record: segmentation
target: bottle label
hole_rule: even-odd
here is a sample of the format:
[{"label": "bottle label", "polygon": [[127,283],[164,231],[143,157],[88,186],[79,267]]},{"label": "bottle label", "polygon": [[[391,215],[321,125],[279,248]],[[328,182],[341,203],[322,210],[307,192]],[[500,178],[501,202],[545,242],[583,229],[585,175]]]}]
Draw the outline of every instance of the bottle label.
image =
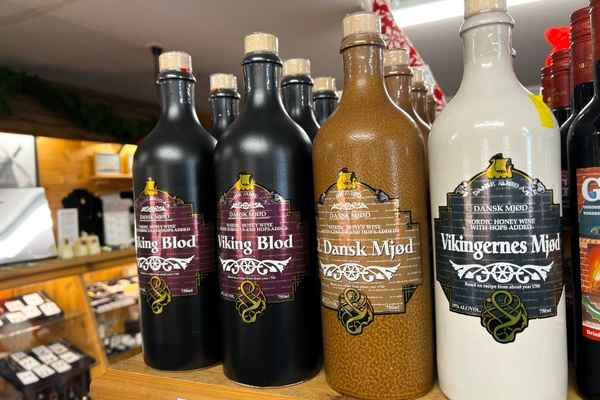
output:
[{"label": "bottle label", "polygon": [[135,202],[135,217],[137,264],[141,292],[148,302],[154,314],[162,314],[174,297],[197,295],[199,283],[205,274],[214,271],[214,243],[212,227],[203,221],[203,216],[194,212],[192,206],[164,191],[158,189],[156,183],[152,178],[148,178],[143,192],[139,194]]},{"label": "bottle label", "polygon": [[218,235],[220,287],[222,297],[226,300],[234,302],[237,312],[244,323],[254,323],[267,310],[268,304],[294,300],[294,291],[308,272],[309,258],[309,244],[308,227],[302,223],[300,213],[294,210],[290,201],[278,194],[258,184],[250,173],[242,172],[235,183],[220,199],[218,204],[219,226]]},{"label": "bottle label", "polygon": [[491,158],[488,168],[476,174],[473,178],[458,185],[455,190],[447,195],[447,205],[439,207],[439,217],[434,221],[436,264],[436,276],[449,302],[450,311],[479,318],[482,326],[498,343],[510,343],[515,341],[518,334],[526,329],[531,319],[554,317],[557,313],[557,306],[562,295],[563,277],[561,254],[560,205],[553,202],[553,192],[540,181],[515,168],[511,159],[498,154]]},{"label": "bottle label", "polygon": [[419,225],[412,222],[411,212],[402,210],[399,199],[390,198],[386,193],[360,181],[358,177],[346,168],[339,172],[337,181],[322,194],[317,205],[317,230],[319,263],[322,287],[322,305],[338,311],[338,319],[350,335],[359,335],[374,319],[376,314],[404,313],[411,297],[422,281],[421,251]]},{"label": "bottle label", "polygon": [[590,168],[580,168],[576,170],[577,188],[577,200],[579,227],[580,268],[582,300],[582,330],[585,337],[592,340],[600,341],[600,167],[592,167]]}]

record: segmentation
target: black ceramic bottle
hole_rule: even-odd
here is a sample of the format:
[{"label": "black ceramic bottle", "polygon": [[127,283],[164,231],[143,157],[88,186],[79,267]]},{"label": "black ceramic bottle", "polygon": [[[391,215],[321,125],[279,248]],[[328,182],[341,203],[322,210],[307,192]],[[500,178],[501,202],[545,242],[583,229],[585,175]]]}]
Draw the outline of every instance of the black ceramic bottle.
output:
[{"label": "black ceramic bottle", "polygon": [[245,37],[245,57],[243,61],[245,100],[240,114],[217,146],[214,159],[218,200],[218,226],[217,230],[223,347],[225,374],[234,381],[253,386],[280,386],[302,381],[317,373],[321,364],[321,338],[318,279],[314,249],[314,210],[312,204],[311,143],[309,137],[289,116],[285,110],[279,94],[279,83],[282,64],[277,52],[277,38],[271,34],[256,33]]},{"label": "black ceramic bottle", "polygon": [[318,77],[314,79],[313,96],[313,101],[316,119],[320,127],[336,109],[338,102],[338,98],[336,91],[335,79],[332,77]]},{"label": "black ceramic bottle", "polygon": [[215,223],[214,180],[211,164],[215,140],[200,124],[194,106],[194,89],[195,79],[192,73],[190,55],[179,52],[169,52],[161,54],[159,61],[160,72],[158,81],[161,97],[161,116],[157,125],[138,148],[135,155],[133,169],[135,205],[136,243],[138,273],[140,280],[140,300],[144,358],[148,365],[156,369],[175,370],[198,368],[218,362],[221,358],[218,304],[218,284],[215,262],[214,227]]},{"label": "black ceramic bottle", "polygon": [[283,67],[283,76],[281,89],[283,102],[286,110],[292,119],[302,127],[312,141],[315,137],[319,128],[312,106],[312,97],[313,81],[310,75],[310,60],[306,59],[289,59],[284,62]]},{"label": "black ceramic bottle", "polygon": [[575,343],[575,364],[577,389],[583,398],[593,400],[600,399],[600,237],[600,217],[597,211],[600,204],[600,39],[600,0],[592,0],[590,9],[591,17],[595,74],[595,93],[592,99],[572,122],[568,137],[571,213],[574,236],[572,244],[574,287]]},{"label": "black ceramic bottle", "polygon": [[220,140],[227,127],[236,119],[239,113],[239,109],[240,95],[237,88],[237,79],[235,75],[218,73],[211,75],[209,79],[210,83],[210,89],[209,102],[212,122],[211,133],[217,140]]}]

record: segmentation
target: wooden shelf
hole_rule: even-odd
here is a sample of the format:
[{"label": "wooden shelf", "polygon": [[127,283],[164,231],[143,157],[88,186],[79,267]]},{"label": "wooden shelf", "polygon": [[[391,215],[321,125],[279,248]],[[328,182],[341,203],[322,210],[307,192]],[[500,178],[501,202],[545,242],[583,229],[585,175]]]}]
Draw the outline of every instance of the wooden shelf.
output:
[{"label": "wooden shelf", "polygon": [[[126,400],[142,399],[149,400],[171,400],[175,399],[190,400],[227,400],[234,399],[247,400],[262,399],[267,400],[284,399],[323,400],[339,400],[347,398],[339,394],[328,386],[323,372],[307,382],[285,388],[269,389],[262,389],[243,386],[232,382],[225,377],[221,365],[199,370],[176,372],[170,372],[154,370],[145,365],[141,354],[109,366],[105,374],[92,380],[92,387],[91,392],[92,398],[99,400],[117,399]],[[447,400],[436,386],[432,391],[419,400]],[[581,400],[571,388],[569,393],[568,400]]]},{"label": "wooden shelf", "polygon": [[107,357],[110,364],[115,364],[130,358],[137,355],[141,353],[142,349],[141,347],[137,347],[129,349],[123,352],[113,354]]},{"label": "wooden shelf", "polygon": [[97,174],[92,176],[91,179],[96,180],[129,180],[133,179],[131,174],[123,173],[100,173],[102,174]]},{"label": "wooden shelf", "polygon": [[111,266],[122,264],[129,261],[134,262],[135,253],[134,249],[125,249],[102,253],[97,255],[81,257],[77,257],[65,260],[61,259],[52,259],[41,261],[3,266],[0,266],[0,290],[36,283],[71,275],[77,275],[96,270],[107,268]]}]

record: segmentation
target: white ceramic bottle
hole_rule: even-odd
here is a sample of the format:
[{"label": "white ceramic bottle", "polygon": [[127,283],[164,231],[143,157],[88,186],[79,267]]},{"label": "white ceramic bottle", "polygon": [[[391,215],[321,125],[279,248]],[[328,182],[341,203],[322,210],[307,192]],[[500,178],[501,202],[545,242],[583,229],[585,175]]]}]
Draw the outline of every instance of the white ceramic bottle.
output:
[{"label": "white ceramic bottle", "polygon": [[567,391],[567,366],[565,312],[561,259],[560,214],[561,190],[560,167],[560,138],[555,119],[539,97],[531,94],[518,81],[513,70],[511,36],[514,21],[507,12],[506,0],[465,0],[465,21],[460,31],[464,44],[464,77],[458,93],[434,123],[429,143],[431,210],[434,223],[435,287],[438,365],[440,387],[451,400],[565,400]]}]

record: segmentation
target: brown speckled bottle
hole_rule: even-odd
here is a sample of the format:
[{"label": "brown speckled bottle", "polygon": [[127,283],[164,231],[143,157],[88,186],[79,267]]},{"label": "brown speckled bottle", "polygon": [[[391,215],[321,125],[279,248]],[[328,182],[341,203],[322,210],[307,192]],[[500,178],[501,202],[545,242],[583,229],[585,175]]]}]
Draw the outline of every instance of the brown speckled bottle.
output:
[{"label": "brown speckled bottle", "polygon": [[314,143],[313,155],[319,262],[322,290],[321,296],[324,342],[325,370],[328,383],[340,393],[363,399],[415,399],[428,392],[433,384],[433,347],[431,283],[425,180],[424,149],[415,124],[393,104],[384,87],[383,68],[383,42],[378,17],[374,14],[361,12],[344,18],[344,37],[341,47],[344,61],[345,79],[344,94],[338,108],[321,130]]}]

